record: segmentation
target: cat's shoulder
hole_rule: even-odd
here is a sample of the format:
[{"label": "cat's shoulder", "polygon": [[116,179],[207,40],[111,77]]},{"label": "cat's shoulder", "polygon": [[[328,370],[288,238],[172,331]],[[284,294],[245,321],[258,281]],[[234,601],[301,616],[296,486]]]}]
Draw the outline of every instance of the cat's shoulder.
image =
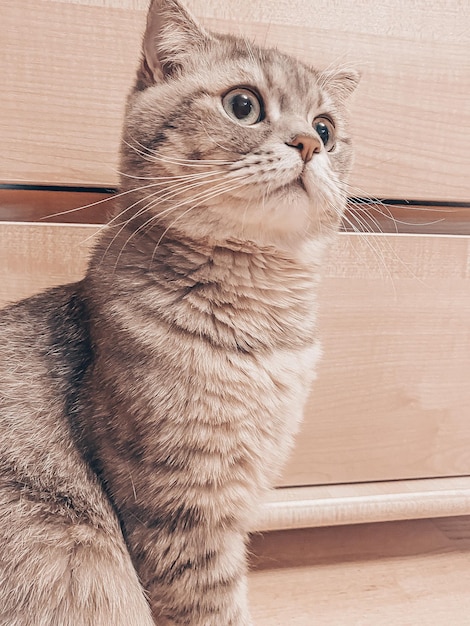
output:
[{"label": "cat's shoulder", "polygon": [[21,342],[29,338],[30,343],[35,343],[48,337],[54,330],[54,326],[63,327],[69,321],[78,319],[77,313],[82,311],[84,304],[81,294],[80,283],[74,283],[48,289],[40,293],[7,305],[0,309],[0,345],[5,347],[17,337]]},{"label": "cat's shoulder", "polygon": [[87,328],[86,304],[82,296],[80,282],[57,287],[9,305],[0,311],[0,389],[13,385],[20,386],[31,384],[47,372],[54,377],[70,377],[74,371],[81,367],[89,351],[89,338]]}]

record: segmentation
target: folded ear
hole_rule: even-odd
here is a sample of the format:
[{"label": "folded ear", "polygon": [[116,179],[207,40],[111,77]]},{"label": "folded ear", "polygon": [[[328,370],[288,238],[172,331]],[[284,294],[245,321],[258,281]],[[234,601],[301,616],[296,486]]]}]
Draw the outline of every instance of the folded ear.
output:
[{"label": "folded ear", "polygon": [[360,80],[360,74],[358,71],[351,69],[341,69],[339,70],[326,70],[320,73],[320,85],[342,101],[346,99],[356,88]]},{"label": "folded ear", "polygon": [[211,37],[197,22],[193,16],[176,0],[152,0],[148,12],[146,29],[143,40],[141,65],[138,71],[136,88],[142,90],[162,80],[179,70],[189,58],[204,46]]}]

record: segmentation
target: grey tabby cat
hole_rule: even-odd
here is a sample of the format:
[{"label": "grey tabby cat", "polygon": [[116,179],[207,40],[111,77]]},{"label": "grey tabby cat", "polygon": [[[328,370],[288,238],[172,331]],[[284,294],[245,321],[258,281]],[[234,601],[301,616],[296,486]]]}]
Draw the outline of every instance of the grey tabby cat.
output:
[{"label": "grey tabby cat", "polygon": [[4,309],[0,316],[0,622],[1,626],[247,626],[252,624],[247,606],[245,541],[259,502],[279,471],[297,430],[319,352],[315,319],[315,300],[323,252],[337,229],[345,203],[345,180],[350,167],[351,149],[344,118],[344,101],[358,81],[354,72],[319,72],[275,50],[263,50],[236,37],[207,33],[176,0],[154,0],[150,7],[141,63],[127,106],[122,146],[120,211],[101,235],[83,281],[53,289]]}]

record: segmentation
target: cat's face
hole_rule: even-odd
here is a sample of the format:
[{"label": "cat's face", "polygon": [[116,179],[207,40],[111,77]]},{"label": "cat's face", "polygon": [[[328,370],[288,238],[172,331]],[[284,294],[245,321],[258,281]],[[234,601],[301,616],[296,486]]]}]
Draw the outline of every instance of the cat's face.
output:
[{"label": "cat's face", "polygon": [[344,100],[358,80],[353,72],[320,73],[277,51],[261,49],[237,38],[209,34],[196,25],[192,18],[173,0],[154,0],[150,9],[144,44],[144,56],[135,88],[129,99],[123,142],[123,189],[134,188],[142,221],[182,230],[188,234],[218,238],[249,239],[265,244],[320,236],[337,228],[345,202],[345,181],[351,164],[351,149],[344,118]]}]

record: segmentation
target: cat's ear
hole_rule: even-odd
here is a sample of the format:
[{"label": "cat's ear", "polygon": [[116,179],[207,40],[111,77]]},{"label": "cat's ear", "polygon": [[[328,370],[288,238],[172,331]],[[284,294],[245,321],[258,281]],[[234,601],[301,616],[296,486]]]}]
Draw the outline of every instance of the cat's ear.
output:
[{"label": "cat's ear", "polygon": [[142,55],[142,63],[138,71],[137,88],[143,89],[159,82],[180,69],[191,56],[201,50],[212,36],[202,28],[191,14],[176,0],[152,0],[148,12],[146,29],[143,40]]},{"label": "cat's ear", "polygon": [[360,74],[358,71],[351,69],[342,69],[338,70],[326,70],[320,73],[320,84],[335,97],[342,101],[346,99],[356,88],[360,80]]}]

